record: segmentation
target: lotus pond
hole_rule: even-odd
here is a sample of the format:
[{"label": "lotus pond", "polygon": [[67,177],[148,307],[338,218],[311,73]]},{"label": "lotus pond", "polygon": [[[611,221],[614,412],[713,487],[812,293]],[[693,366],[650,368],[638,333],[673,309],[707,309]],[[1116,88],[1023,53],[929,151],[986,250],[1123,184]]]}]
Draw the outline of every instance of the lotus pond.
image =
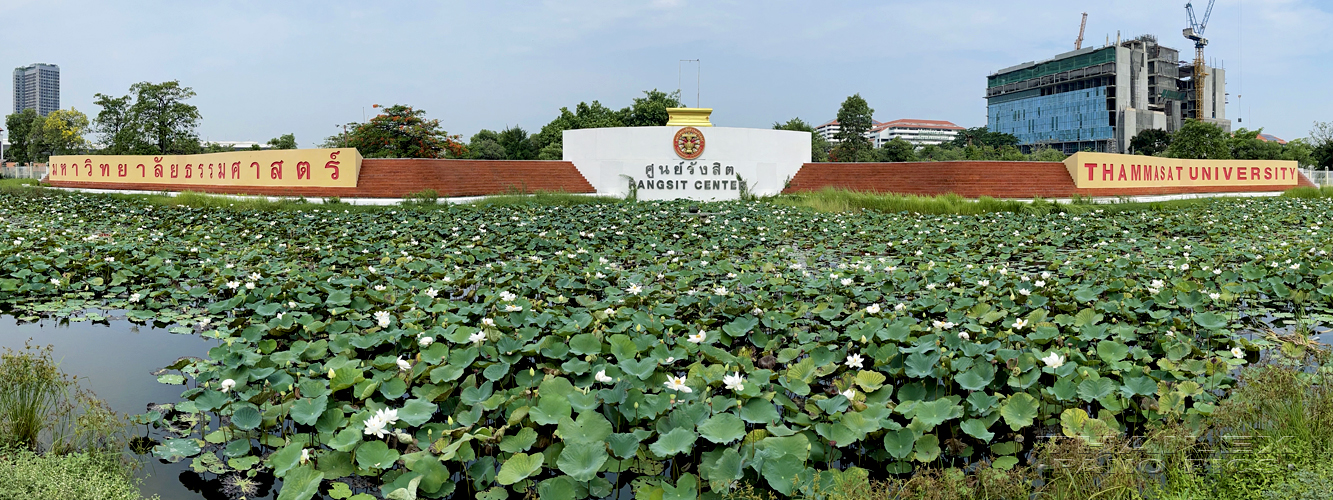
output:
[{"label": "lotus pond", "polygon": [[157,381],[179,391],[176,400],[135,418],[163,436],[153,454],[205,472],[235,490],[272,474],[283,481],[277,498],[581,498],[620,495],[659,498],[713,497],[741,486],[802,496],[850,471],[876,478],[909,473],[916,467],[989,462],[1001,470],[1023,464],[1041,435],[1135,435],[1161,424],[1200,425],[1235,384],[1237,370],[1274,344],[1271,323],[1307,329],[1327,317],[1333,293],[1327,200],[1288,199],[1222,200],[1167,210],[1106,211],[1082,206],[1032,206],[1022,213],[946,216],[868,212],[831,214],[761,202],[705,203],[698,214],[688,202],[343,211],[320,208],[262,211],[158,205],[133,199],[50,193],[36,196],[0,195],[0,305],[21,319],[85,317],[93,310],[120,309],[128,320],[174,325],[175,333],[208,338],[207,356],[163,365]]}]

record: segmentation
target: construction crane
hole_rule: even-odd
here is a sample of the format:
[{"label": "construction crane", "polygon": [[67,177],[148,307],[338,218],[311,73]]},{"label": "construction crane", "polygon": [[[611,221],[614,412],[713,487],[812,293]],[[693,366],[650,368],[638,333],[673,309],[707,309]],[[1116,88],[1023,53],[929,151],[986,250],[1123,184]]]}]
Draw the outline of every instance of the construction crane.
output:
[{"label": "construction crane", "polygon": [[1076,40],[1075,45],[1076,50],[1081,49],[1081,46],[1084,39],[1084,33],[1086,25],[1087,18],[1087,14],[1085,11],[1082,15],[1082,20],[1078,37]]},{"label": "construction crane", "polygon": [[1192,2],[1186,4],[1189,27],[1183,30],[1183,36],[1195,42],[1196,56],[1194,63],[1194,73],[1192,78],[1195,92],[1195,118],[1200,120],[1204,118],[1203,100],[1205,89],[1204,79],[1207,75],[1204,56],[1204,49],[1208,42],[1203,36],[1215,0],[1209,0],[1207,7],[1201,19],[1196,18],[1195,12],[1192,6]]}]

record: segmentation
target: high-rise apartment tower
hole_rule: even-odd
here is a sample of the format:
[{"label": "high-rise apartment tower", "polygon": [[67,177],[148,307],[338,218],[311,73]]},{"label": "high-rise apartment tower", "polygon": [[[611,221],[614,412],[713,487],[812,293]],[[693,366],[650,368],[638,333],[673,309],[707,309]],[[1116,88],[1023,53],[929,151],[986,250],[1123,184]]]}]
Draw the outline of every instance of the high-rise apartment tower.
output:
[{"label": "high-rise apartment tower", "polygon": [[26,109],[33,109],[43,116],[60,108],[60,69],[57,65],[41,63],[37,63],[17,68],[14,71],[14,112],[17,113]]}]

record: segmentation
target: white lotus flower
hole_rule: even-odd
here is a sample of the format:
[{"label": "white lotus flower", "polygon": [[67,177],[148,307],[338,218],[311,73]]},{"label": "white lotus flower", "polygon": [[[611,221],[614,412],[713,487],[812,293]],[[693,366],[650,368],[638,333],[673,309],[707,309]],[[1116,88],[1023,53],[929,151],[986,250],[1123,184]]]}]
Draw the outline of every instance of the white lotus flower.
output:
[{"label": "white lotus flower", "polygon": [[1017,318],[1012,325],[1011,325],[1013,329],[1020,329],[1025,328],[1028,324],[1027,320],[1021,318]]},{"label": "white lotus flower", "polygon": [[726,388],[735,391],[741,391],[745,388],[743,384],[744,378],[737,372],[730,375],[725,375],[723,379],[725,389]]},{"label": "white lotus flower", "polygon": [[847,356],[844,363],[847,367],[852,368],[859,369],[863,368],[863,363],[864,359],[859,353],[854,353]]},{"label": "white lotus flower", "polygon": [[364,434],[368,435],[372,435],[378,438],[382,438],[389,434],[389,433],[386,429],[387,424],[376,415],[369,418],[364,422],[365,425]]},{"label": "white lotus flower", "polygon": [[663,384],[670,390],[688,393],[692,393],[692,389],[686,385],[686,377],[669,377],[668,381]]},{"label": "white lotus flower", "polygon": [[990,281],[986,279],[984,279],[977,281],[977,285],[984,287],[989,286],[990,282]]},{"label": "white lotus flower", "polygon": [[385,286],[378,284],[372,288],[376,291],[383,291],[387,288]]},{"label": "white lotus flower", "polygon": [[391,315],[386,311],[376,311],[373,315],[377,321],[380,328],[387,328],[391,321]]},{"label": "white lotus flower", "polygon": [[240,283],[236,281],[229,281],[225,284],[228,288],[233,290],[237,289],[240,285]]},{"label": "white lotus flower", "polygon": [[510,302],[516,299],[517,297],[516,295],[510,292],[506,291],[501,291],[500,296],[501,300],[506,302]]},{"label": "white lotus flower", "polygon": [[418,342],[421,348],[425,348],[430,346],[434,342],[434,338],[430,336],[419,338]]},{"label": "white lotus flower", "polygon": [[486,326],[491,327],[495,327],[495,323],[493,319],[491,318],[483,318],[482,321],[483,325]]},{"label": "white lotus flower", "polygon": [[1038,280],[1034,282],[1034,286],[1038,288],[1044,287],[1046,283],[1042,280]]},{"label": "white lotus flower", "polygon": [[951,329],[957,325],[953,322],[936,320],[933,322],[933,326],[938,329],[947,330]]},{"label": "white lotus flower", "polygon": [[114,257],[108,257],[104,258],[104,261],[109,263],[115,261]]},{"label": "white lotus flower", "polygon": [[136,292],[131,294],[129,298],[129,302],[139,302],[141,298],[142,297],[140,293]]},{"label": "white lotus flower", "polygon": [[249,277],[250,280],[255,281],[259,281],[262,277],[263,276],[256,272],[257,273],[251,273]]},{"label": "white lotus flower", "polygon": [[244,287],[248,290],[252,290],[255,288],[255,284],[252,282],[246,282]]},{"label": "white lotus flower", "polygon": [[396,363],[400,371],[407,371],[411,369],[411,363],[403,359],[401,355],[396,358]]},{"label": "white lotus flower", "polygon": [[59,286],[61,282],[60,281],[60,280],[56,278],[52,278],[50,281],[51,284],[57,286]]},{"label": "white lotus flower", "polygon": [[367,266],[367,269],[369,273],[373,274],[377,274],[377,273],[376,269],[372,266]]},{"label": "white lotus flower", "polygon": [[848,389],[839,393],[841,395],[846,398],[850,401],[854,400],[856,394],[854,388],[848,388]]},{"label": "white lotus flower", "polygon": [[1244,350],[1239,346],[1232,348],[1231,353],[1237,358],[1243,358],[1245,355]]},{"label": "white lotus flower", "polygon": [[505,310],[507,312],[519,312],[523,310],[523,307],[518,305],[512,304],[508,304],[510,305],[506,305]]},{"label": "white lotus flower", "polygon": [[865,310],[866,313],[872,315],[880,313],[881,311],[880,305],[877,303],[866,307]]},{"label": "white lotus flower", "polygon": [[970,340],[970,334],[964,331],[963,332],[959,332],[959,337],[965,340]]},{"label": "white lotus flower", "polygon": [[900,303],[895,305],[894,310],[897,311],[902,311],[907,309],[907,308],[906,304],[902,303]]},{"label": "white lotus flower", "polygon": [[717,287],[714,291],[714,295],[725,296],[729,294],[728,290],[724,287]]},{"label": "white lotus flower", "polygon": [[614,381],[611,377],[607,376],[605,370],[600,370],[595,374],[594,378],[597,382],[604,383],[610,383]]},{"label": "white lotus flower", "polygon": [[487,336],[485,332],[479,330],[469,336],[468,341],[474,343],[479,344],[485,341]]},{"label": "white lotus flower", "polygon": [[433,298],[437,297],[438,293],[438,291],[432,287],[430,288],[426,289],[425,294],[430,297]]},{"label": "white lotus flower", "polygon": [[1065,361],[1064,357],[1055,352],[1051,352],[1049,355],[1041,359],[1048,367],[1053,368],[1058,368],[1063,365]]},{"label": "white lotus flower", "polygon": [[382,421],[387,425],[391,425],[397,422],[399,418],[397,409],[384,408],[377,410],[374,416]]},{"label": "white lotus flower", "polygon": [[1215,300],[1215,301],[1220,299],[1220,293],[1209,293],[1208,295],[1210,299]]},{"label": "white lotus flower", "polygon": [[698,332],[689,336],[688,336],[687,340],[692,343],[698,344],[704,342],[707,337],[706,332],[702,330]]},{"label": "white lotus flower", "polygon": [[639,295],[642,291],[642,287],[637,284],[631,284],[626,290],[626,292],[633,295]]},{"label": "white lotus flower", "polygon": [[300,463],[303,464],[307,463],[310,459],[309,449],[303,448],[301,454]]},{"label": "white lotus flower", "polygon": [[230,392],[234,388],[236,384],[235,380],[231,379],[226,379],[221,382],[220,387],[221,392],[226,393]]},{"label": "white lotus flower", "polygon": [[606,316],[610,317],[614,316],[616,311],[612,308],[608,308],[604,310],[604,312]]},{"label": "white lotus flower", "polygon": [[854,279],[852,278],[845,278],[841,280],[841,284],[844,286],[848,286],[854,283]]}]

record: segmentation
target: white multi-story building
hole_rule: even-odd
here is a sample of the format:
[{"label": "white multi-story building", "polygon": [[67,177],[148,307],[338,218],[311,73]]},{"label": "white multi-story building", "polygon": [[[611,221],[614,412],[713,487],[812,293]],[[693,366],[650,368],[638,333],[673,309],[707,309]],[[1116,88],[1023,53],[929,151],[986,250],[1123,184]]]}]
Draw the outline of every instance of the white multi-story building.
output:
[{"label": "white multi-story building", "polygon": [[872,128],[868,135],[876,149],[895,138],[901,138],[916,147],[922,147],[928,145],[937,145],[952,141],[964,128],[948,121],[936,120],[901,119],[892,121],[880,123]]},{"label": "white multi-story building", "polygon": [[[879,147],[895,138],[900,137],[917,147],[934,144],[939,144],[952,141],[963,128],[951,122],[938,120],[901,119],[888,122],[873,121],[872,127],[864,136],[870,140],[874,147]],[[836,119],[815,127],[815,131],[831,143],[837,143],[836,135],[841,128]]]}]

